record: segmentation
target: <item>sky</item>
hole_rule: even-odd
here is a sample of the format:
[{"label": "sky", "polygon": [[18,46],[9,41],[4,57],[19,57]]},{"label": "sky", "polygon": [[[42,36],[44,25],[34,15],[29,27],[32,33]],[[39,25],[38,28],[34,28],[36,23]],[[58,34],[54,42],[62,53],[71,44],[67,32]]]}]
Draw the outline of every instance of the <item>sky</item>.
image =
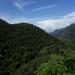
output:
[{"label": "sky", "polygon": [[48,32],[51,32],[58,29],[63,28],[71,24],[71,23],[75,23],[75,0],[0,0],[0,18],[5,20],[10,23],[17,23],[24,22],[31,23],[43,29]]}]

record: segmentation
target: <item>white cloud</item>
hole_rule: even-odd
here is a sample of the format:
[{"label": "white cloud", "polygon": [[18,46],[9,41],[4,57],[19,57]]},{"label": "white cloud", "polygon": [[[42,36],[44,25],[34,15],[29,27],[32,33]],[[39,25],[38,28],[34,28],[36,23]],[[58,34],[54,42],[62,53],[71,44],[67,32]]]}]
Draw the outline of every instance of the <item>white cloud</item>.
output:
[{"label": "white cloud", "polygon": [[15,6],[22,11],[24,10],[24,7],[34,3],[36,2],[34,1],[27,0],[29,1],[23,0],[15,0],[14,3]]},{"label": "white cloud", "polygon": [[68,14],[59,18],[60,19],[49,19],[38,21],[36,22],[37,26],[38,26],[43,29],[47,31],[48,32],[54,31],[56,29],[64,28],[65,27],[71,24],[71,23],[75,23],[75,11],[73,12]]},{"label": "white cloud", "polygon": [[14,4],[18,9],[23,10],[23,5],[22,7],[19,3],[15,2],[14,3]]},{"label": "white cloud", "polygon": [[56,5],[57,4],[52,4],[54,5],[45,6],[37,8],[31,10],[30,13],[37,11],[43,10],[55,7]]},{"label": "white cloud", "polygon": [[19,18],[12,19],[11,18],[10,23],[14,24],[17,23],[31,23],[31,20],[25,17],[17,17]]},{"label": "white cloud", "polygon": [[11,17],[9,16],[7,15],[9,14],[4,14],[0,13],[0,19],[2,19],[8,22],[10,22]]},{"label": "white cloud", "polygon": [[6,14],[0,14],[0,18],[6,21],[11,24],[20,23],[24,23],[22,22],[27,23],[31,23],[32,20],[23,16],[19,17],[15,17],[15,18],[10,17],[10,15]]}]

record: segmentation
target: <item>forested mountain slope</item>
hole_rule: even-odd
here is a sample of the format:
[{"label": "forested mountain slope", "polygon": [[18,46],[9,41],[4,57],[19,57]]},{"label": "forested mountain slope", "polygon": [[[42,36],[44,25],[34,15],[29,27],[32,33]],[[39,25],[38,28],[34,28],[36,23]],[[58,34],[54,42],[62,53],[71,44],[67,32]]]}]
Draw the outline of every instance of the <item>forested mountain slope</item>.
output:
[{"label": "forested mountain slope", "polygon": [[75,49],[75,24],[71,24],[71,25],[65,28],[58,30],[57,30],[51,34],[53,35],[53,36],[64,42],[70,46],[74,47],[72,48]]},{"label": "forested mountain slope", "polygon": [[67,53],[68,49],[65,44],[58,40],[53,37],[44,31],[37,27],[31,24],[25,23],[14,24],[10,24],[4,21],[5,20],[0,20],[0,36],[1,34],[0,39],[0,75],[34,75],[38,74],[36,72],[41,65],[42,64],[46,63],[47,62],[51,59],[50,55],[53,54],[61,54],[65,56],[65,55],[68,56],[69,54]]}]

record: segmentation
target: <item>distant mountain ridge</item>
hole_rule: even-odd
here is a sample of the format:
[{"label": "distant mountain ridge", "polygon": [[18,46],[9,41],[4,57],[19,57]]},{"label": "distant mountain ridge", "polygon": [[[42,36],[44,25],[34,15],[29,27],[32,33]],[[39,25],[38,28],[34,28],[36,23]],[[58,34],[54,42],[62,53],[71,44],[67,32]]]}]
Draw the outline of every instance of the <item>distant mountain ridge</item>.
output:
[{"label": "distant mountain ridge", "polygon": [[75,24],[72,24],[67,27],[59,30],[57,30],[51,34],[53,35],[53,36],[68,44],[74,47],[74,49],[75,49],[74,45],[75,47]]}]

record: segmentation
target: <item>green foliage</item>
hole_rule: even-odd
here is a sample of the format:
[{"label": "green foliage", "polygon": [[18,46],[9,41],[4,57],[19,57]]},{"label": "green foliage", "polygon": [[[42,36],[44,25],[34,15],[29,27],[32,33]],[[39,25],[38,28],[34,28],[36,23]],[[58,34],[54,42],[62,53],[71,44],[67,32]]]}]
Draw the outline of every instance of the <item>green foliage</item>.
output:
[{"label": "green foliage", "polygon": [[46,63],[41,65],[41,66],[37,71],[37,75],[63,75],[63,74],[67,69],[64,65],[64,57],[60,55],[54,54],[53,53],[50,57],[50,60]]},{"label": "green foliage", "polygon": [[[35,73],[36,75],[75,75],[75,51],[71,50],[71,49],[69,50],[69,49],[61,50],[59,54],[54,53],[50,55],[50,60],[48,62],[44,63],[38,68]],[[66,51],[64,52],[64,51]],[[65,53],[65,52],[67,52]]]}]

